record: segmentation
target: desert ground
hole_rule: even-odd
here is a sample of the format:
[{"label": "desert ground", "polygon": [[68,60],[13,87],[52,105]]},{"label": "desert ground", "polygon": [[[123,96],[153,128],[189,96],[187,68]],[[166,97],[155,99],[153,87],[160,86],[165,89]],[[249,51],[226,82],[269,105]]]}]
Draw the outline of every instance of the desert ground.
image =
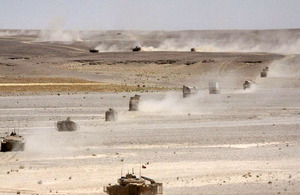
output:
[{"label": "desert ground", "polygon": [[[141,170],[141,174],[164,184],[164,194],[300,194],[300,55],[298,51],[300,41],[294,38],[300,35],[300,30],[248,31],[184,31],[168,32],[118,31],[64,32],[1,30],[0,35],[0,137],[5,137],[7,133],[14,130],[26,138],[25,150],[21,152],[0,152],[0,194],[105,194],[102,188],[110,183],[115,184],[120,176],[134,169],[138,176],[142,164],[148,168]],[[72,132],[59,132],[56,128],[56,122],[69,117],[79,125],[79,130]],[[137,94],[142,95],[138,111],[128,111],[129,98]],[[108,108],[114,108],[119,114],[119,120],[114,122],[105,122],[104,115]],[[194,86],[198,88],[198,93],[189,98],[182,98],[182,85]],[[208,93],[208,82],[218,82],[221,94],[213,95]],[[242,84],[246,80],[253,80],[257,84],[249,90],[243,90]],[[267,65],[270,69],[266,78],[260,78],[260,71]],[[137,52],[130,51],[134,46],[141,46],[143,51]],[[98,49],[100,53],[90,53],[88,49]],[[197,52],[189,52],[192,47],[196,48]]]}]

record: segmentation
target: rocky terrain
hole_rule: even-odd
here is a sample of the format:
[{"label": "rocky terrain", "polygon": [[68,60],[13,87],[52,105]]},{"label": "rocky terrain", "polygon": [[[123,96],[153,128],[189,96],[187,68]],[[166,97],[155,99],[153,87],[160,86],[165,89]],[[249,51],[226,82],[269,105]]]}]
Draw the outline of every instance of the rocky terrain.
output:
[{"label": "rocky terrain", "polygon": [[[53,38],[37,31],[11,31],[1,30],[0,38],[0,138],[14,130],[26,138],[25,152],[0,152],[0,194],[103,194],[103,186],[116,183],[123,165],[123,174],[134,168],[138,176],[141,164],[146,166],[142,174],[164,184],[164,194],[300,194],[300,99],[300,56],[294,49],[298,42],[293,38],[299,34],[300,30],[264,31],[208,31],[148,32],[115,31],[103,32],[77,32],[75,41],[69,42]],[[65,119],[69,117],[79,125],[79,130],[72,132],[58,132],[55,125],[57,121]],[[129,98],[135,94],[141,95],[139,111],[134,112],[128,111]],[[182,98],[181,85],[197,86],[199,92],[190,98]],[[109,108],[114,108],[119,114],[119,120],[115,122],[104,122],[104,113]],[[208,94],[208,85],[210,81],[218,82],[221,93],[217,95]],[[243,90],[243,82],[250,79],[257,84],[251,89]],[[269,67],[268,77],[260,78],[260,72],[265,66]],[[137,45],[142,46],[142,51],[136,53],[130,50]],[[208,46],[215,42],[214,50],[208,51]],[[99,49],[100,53],[90,53],[89,49]],[[201,42],[194,42],[200,38],[206,47],[201,49]],[[229,48],[224,46],[232,46],[234,40],[238,40],[236,46]],[[197,52],[190,52],[190,47],[197,47]],[[249,39],[247,47],[243,43]],[[265,42],[259,41],[267,37]]]}]

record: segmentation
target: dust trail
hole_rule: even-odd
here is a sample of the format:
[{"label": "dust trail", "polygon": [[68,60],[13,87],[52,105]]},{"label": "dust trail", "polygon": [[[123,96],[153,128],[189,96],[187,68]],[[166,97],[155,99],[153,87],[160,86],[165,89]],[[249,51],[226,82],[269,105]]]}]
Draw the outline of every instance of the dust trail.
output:
[{"label": "dust trail", "polygon": [[174,94],[168,94],[161,100],[156,100],[152,99],[146,100],[140,102],[139,110],[143,112],[158,112],[169,111],[173,113],[177,113],[187,109],[186,108],[185,105],[182,104],[182,98]]},{"label": "dust trail", "polygon": [[58,156],[67,155],[71,153],[71,151],[67,149],[68,145],[69,142],[70,144],[70,138],[76,136],[73,132],[58,132],[55,127],[56,123],[53,123],[53,128],[36,130],[26,137],[26,141],[25,152],[35,155],[42,156],[49,155],[53,155]]},{"label": "dust trail", "polygon": [[144,112],[151,112],[171,114],[186,114],[191,112],[196,113],[201,113],[201,106],[207,99],[209,95],[207,90],[198,90],[196,94],[191,95],[191,97],[187,98],[183,98],[182,96],[182,92],[173,93],[169,93],[161,99],[150,99],[142,100],[140,103],[139,107],[139,111]]},{"label": "dust trail", "polygon": [[81,42],[82,40],[79,35],[79,32],[77,31],[63,30],[63,27],[65,23],[64,19],[60,17],[58,17],[53,19],[52,19],[48,25],[46,30],[42,30],[39,35],[39,37],[35,40],[38,42],[59,42],[66,43]]},{"label": "dust trail", "polygon": [[[127,39],[136,43],[136,46],[141,46],[143,51],[190,51],[191,48],[195,48],[199,52],[265,52],[274,53],[297,54],[300,50],[300,40],[299,36],[300,32],[297,30],[253,30],[245,31],[241,30],[237,31],[186,31],[162,32],[132,33]],[[149,39],[155,37],[155,42],[150,42]]]},{"label": "dust trail", "polygon": [[254,93],[259,90],[259,86],[256,84],[254,84],[250,87],[252,88],[250,88],[243,90],[245,89],[234,90],[233,93],[236,94],[241,94]]},{"label": "dust trail", "polygon": [[94,48],[97,50],[99,50],[99,52],[112,52],[123,51],[119,49],[117,45],[109,45],[105,44],[101,44],[96,47]]},{"label": "dust trail", "polygon": [[[118,35],[118,33],[106,32],[104,32],[100,34],[99,35],[101,43],[96,45],[95,49],[99,50],[99,52],[114,52],[127,51],[131,51],[131,49],[137,46],[141,47],[142,44],[137,40],[139,39],[143,40],[143,35],[137,34],[135,34],[131,32],[124,32]],[[107,40],[111,40],[115,41],[113,43],[107,42]]]},{"label": "dust trail", "polygon": [[270,65],[270,69],[268,75],[270,77],[300,77],[299,60],[299,55],[288,55],[286,56],[280,60],[278,60],[274,62]]},{"label": "dust trail", "polygon": [[3,30],[5,31],[1,30],[0,31],[0,37],[6,37],[17,36],[24,35],[28,36],[33,35],[38,35],[38,31],[36,30]]}]

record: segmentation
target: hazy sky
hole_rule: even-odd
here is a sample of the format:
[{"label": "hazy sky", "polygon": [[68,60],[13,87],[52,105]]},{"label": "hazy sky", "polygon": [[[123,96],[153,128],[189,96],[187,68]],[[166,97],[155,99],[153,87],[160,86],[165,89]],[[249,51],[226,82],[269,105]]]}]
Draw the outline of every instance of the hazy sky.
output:
[{"label": "hazy sky", "polygon": [[300,28],[300,0],[0,0],[0,29],[44,29],[57,26],[62,26],[66,29],[87,30],[183,30],[194,29],[194,30],[217,29],[271,29],[294,28]]}]

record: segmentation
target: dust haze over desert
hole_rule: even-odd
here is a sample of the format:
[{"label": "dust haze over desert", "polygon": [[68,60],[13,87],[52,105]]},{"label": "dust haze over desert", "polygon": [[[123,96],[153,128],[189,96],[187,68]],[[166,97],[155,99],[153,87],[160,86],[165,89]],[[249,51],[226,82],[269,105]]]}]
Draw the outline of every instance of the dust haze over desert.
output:
[{"label": "dust haze over desert", "polygon": [[[127,13],[125,7],[121,14],[116,11],[114,17],[120,19],[114,28],[92,29],[66,28],[70,19],[57,15],[53,16],[40,28],[2,28],[0,19],[0,135],[1,141],[13,131],[25,138],[24,151],[0,152],[0,194],[106,194],[102,187],[117,184],[117,179],[134,169],[137,176],[143,175],[163,184],[163,194],[300,194],[300,31],[299,26],[293,28],[253,29],[237,29],[215,28],[214,30],[183,27],[179,29],[138,29],[133,26],[139,22],[135,12],[130,13],[136,20],[131,24],[124,18],[125,24],[119,25]],[[58,131],[57,122],[69,118],[78,125],[77,131]],[[130,98],[136,94],[140,95],[138,111],[130,111],[129,106]],[[118,114],[117,121],[105,121],[105,112],[112,107]],[[195,93],[183,99],[183,85],[196,87]],[[217,83],[220,94],[209,94],[209,83]],[[243,88],[244,81],[250,81],[254,84],[248,89]],[[261,72],[265,67],[269,67],[266,77],[261,77]],[[188,21],[201,19],[196,18],[185,18]],[[136,47],[140,47],[140,51],[132,51]],[[128,23],[128,28],[121,28]]]}]

